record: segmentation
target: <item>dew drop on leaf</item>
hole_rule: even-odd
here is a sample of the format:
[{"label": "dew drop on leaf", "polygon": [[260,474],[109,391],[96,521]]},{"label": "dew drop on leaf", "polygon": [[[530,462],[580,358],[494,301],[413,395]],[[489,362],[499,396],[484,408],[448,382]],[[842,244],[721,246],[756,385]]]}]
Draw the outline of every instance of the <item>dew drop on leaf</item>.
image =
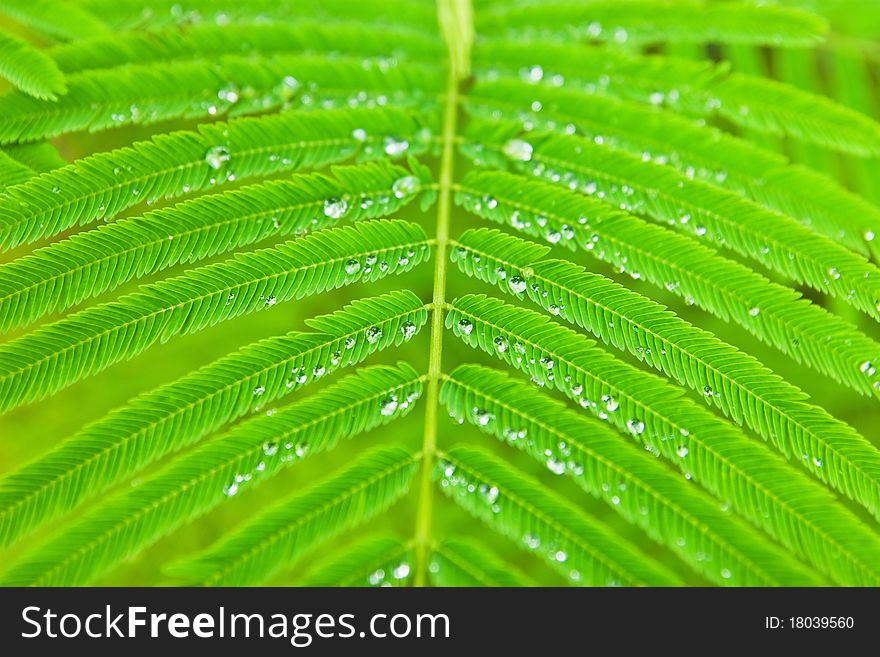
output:
[{"label": "dew drop on leaf", "polygon": [[382,330],[377,326],[373,326],[366,330],[366,338],[369,344],[374,344],[381,338],[382,334]]},{"label": "dew drop on leaf", "polygon": [[380,413],[384,416],[391,416],[398,410],[398,397],[395,395],[391,395],[380,402]]},{"label": "dew drop on leaf", "polygon": [[409,142],[398,137],[387,137],[384,141],[384,150],[386,154],[392,157],[399,156],[405,154],[409,147]]},{"label": "dew drop on leaf", "polygon": [[531,161],[533,154],[533,148],[531,144],[521,139],[512,139],[507,141],[503,147],[504,154],[511,159],[519,161]]},{"label": "dew drop on leaf", "polygon": [[230,160],[230,154],[227,148],[223,146],[215,146],[209,149],[208,149],[205,155],[205,159],[208,165],[215,170],[222,168],[224,164]]},{"label": "dew drop on leaf", "polygon": [[415,335],[417,328],[415,324],[410,321],[408,321],[403,324],[401,328],[401,332],[404,336],[404,340],[408,341]]},{"label": "dew drop on leaf", "polygon": [[342,218],[348,211],[349,205],[345,199],[335,197],[331,197],[324,202],[324,215],[329,218],[336,219]]},{"label": "dew drop on leaf", "polygon": [[524,279],[518,276],[512,276],[508,281],[508,285],[513,292],[517,294],[523,293],[526,289],[526,283]]},{"label": "dew drop on leaf", "polygon": [[396,199],[403,199],[413,195],[418,191],[419,185],[419,180],[414,176],[409,175],[401,178],[395,181],[392,186],[392,191]]}]

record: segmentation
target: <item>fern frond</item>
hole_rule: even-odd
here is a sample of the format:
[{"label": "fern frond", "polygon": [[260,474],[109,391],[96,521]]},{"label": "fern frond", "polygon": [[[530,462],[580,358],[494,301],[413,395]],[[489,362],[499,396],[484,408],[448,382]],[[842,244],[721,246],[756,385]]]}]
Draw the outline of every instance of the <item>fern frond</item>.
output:
[{"label": "fern frond", "polygon": [[169,570],[189,581],[208,586],[221,586],[255,584],[265,581],[281,568],[293,563],[305,554],[343,532],[365,522],[388,508],[407,491],[417,469],[418,459],[399,447],[384,447],[371,450],[361,456],[342,472],[302,493],[289,497],[229,534],[203,553]]},{"label": "fern frond", "polygon": [[416,116],[401,110],[384,107],[372,109],[325,110],[312,112],[293,112],[259,118],[242,119],[225,124],[203,124],[195,132],[183,131],[157,136],[147,142],[84,158],[76,163],[7,190],[7,197],[0,199],[0,247],[4,250],[45,237],[52,236],[77,224],[84,225],[98,219],[110,219],[129,207],[163,198],[171,198],[203,190],[234,180],[274,174],[299,168],[318,167],[357,156],[365,159],[423,152],[427,147]]},{"label": "fern frond", "polygon": [[66,91],[65,77],[52,59],[42,51],[23,40],[0,30],[0,77],[5,78],[22,91],[30,96],[45,100],[55,100]]},{"label": "fern frond", "polygon": [[413,555],[411,546],[395,537],[387,536],[379,536],[360,541],[340,555],[335,555],[312,569],[305,575],[304,586],[332,587],[407,586],[411,581]]},{"label": "fern frond", "polygon": [[186,60],[213,60],[233,53],[265,56],[280,54],[324,54],[332,58],[340,53],[368,58],[377,58],[376,65],[388,64],[397,59],[436,63],[443,54],[441,41],[434,36],[402,27],[386,27],[379,31],[369,25],[352,21],[330,22],[308,19],[294,23],[234,24],[227,25],[195,24],[184,31],[176,27],[149,32],[130,32],[107,37],[61,44],[52,48],[48,53],[65,73],[117,67],[127,64],[145,65],[149,63]]},{"label": "fern frond", "polygon": [[822,582],[806,567],[792,562],[791,557],[765,538],[750,525],[722,511],[714,497],[696,488],[602,423],[578,415],[550,397],[535,394],[532,388],[497,371],[482,367],[464,365],[457,368],[445,382],[441,398],[453,418],[470,421],[484,432],[527,452],[557,474],[568,474],[588,493],[605,501],[630,522],[640,527],[655,540],[667,546],[695,570],[716,584],[740,586],[775,586],[816,585]]},{"label": "fern frond", "polygon": [[875,120],[817,94],[813,94],[773,80],[734,73],[712,85],[709,108],[719,115],[739,125],[774,135],[790,135],[814,144],[864,157],[877,156],[880,152],[880,127]]},{"label": "fern frond", "polygon": [[57,148],[47,141],[22,144],[11,144],[2,148],[5,153],[38,173],[44,173],[67,165],[68,163],[61,155]]},{"label": "fern frond", "polygon": [[[605,343],[627,352],[696,392],[709,404],[713,404],[738,423],[744,423],[788,457],[803,465],[809,472],[854,499],[880,518],[880,451],[848,425],[836,419],[820,407],[807,403],[808,396],[750,356],[675,315],[660,304],[585,268],[562,260],[544,260],[549,249],[494,230],[470,230],[461,236],[452,257],[462,271],[519,297],[524,294],[542,309],[588,330]],[[817,455],[828,467],[816,468],[809,455]],[[706,386],[720,394],[704,395]]]},{"label": "fern frond", "polygon": [[[497,82],[477,84],[465,100],[472,114],[485,119],[499,116],[516,118],[522,125],[568,133],[576,132],[589,139],[638,155],[642,160],[671,165],[688,177],[718,185],[722,184],[774,210],[786,214],[865,255],[871,246],[878,252],[872,236],[880,233],[880,208],[851,193],[833,181],[804,167],[792,166],[779,154],[756,147],[750,143],[672,113],[605,96],[501,79]],[[805,188],[811,189],[810,195],[802,193]]]},{"label": "fern frond", "polygon": [[[474,74],[479,83],[491,83],[502,77],[518,77],[532,83],[543,82],[546,86],[595,93],[603,96],[639,101],[647,104],[654,100],[684,102],[708,86],[714,79],[725,76],[729,70],[729,64],[657,55],[640,55],[634,52],[614,48],[540,39],[529,39],[518,42],[496,38],[484,38],[474,52]],[[675,90],[675,94],[663,93],[662,99],[655,94]]]},{"label": "fern frond", "polygon": [[263,59],[246,55],[222,57],[212,61],[157,63],[91,71],[71,75],[67,78],[68,92],[54,104],[48,105],[20,92],[12,92],[0,97],[0,142],[42,139],[80,130],[99,131],[131,124],[147,125],[176,118],[205,118],[213,116],[252,114],[284,107],[317,105],[323,107],[380,104],[389,98],[397,105],[424,103],[423,98],[441,89],[439,69],[425,65],[404,62],[380,66],[362,58],[288,55]]},{"label": "fern frond", "polygon": [[[98,507],[78,523],[14,566],[0,580],[6,585],[17,582],[21,585],[63,586],[84,585],[125,558],[129,558],[176,528],[222,503],[224,499],[259,484],[306,455],[332,448],[338,442],[387,423],[410,412],[422,389],[419,374],[404,362],[396,368],[380,366],[363,369],[305,400],[278,410],[270,416],[257,417],[202,445],[132,489],[117,495]],[[390,398],[401,399],[392,413],[384,413]]]},{"label": "fern frond", "polygon": [[4,15],[45,35],[66,40],[82,38],[110,33],[107,25],[93,13],[75,3],[56,0],[4,0],[0,5],[0,15]]},{"label": "fern frond", "polygon": [[509,563],[503,561],[484,544],[472,539],[446,539],[435,546],[431,553],[429,572],[431,581],[434,586],[449,587],[521,587],[534,586],[534,581]]},{"label": "fern frond", "polygon": [[[127,281],[157,272],[180,263],[191,263],[270,238],[303,234],[335,225],[342,218],[353,221],[389,216],[415,198],[421,185],[431,182],[417,180],[403,168],[380,162],[356,166],[332,168],[333,178],[319,173],[298,175],[289,181],[274,181],[216,195],[206,195],[170,208],[148,212],[145,216],[120,220],[91,231],[83,232],[0,266],[0,331],[30,323],[49,313],[66,309],[88,298],[113,289]],[[340,213],[341,203],[346,203],[345,211]]]},{"label": "fern frond", "polygon": [[0,189],[10,186],[22,183],[37,175],[35,171],[26,165],[17,160],[4,151],[0,149]]},{"label": "fern frond", "polygon": [[585,39],[615,43],[696,42],[746,43],[766,45],[807,46],[815,45],[827,31],[827,24],[818,16],[793,9],[768,5],[762,6],[743,3],[707,3],[684,0],[597,0],[586,3],[569,0],[554,0],[550,2],[520,3],[477,14],[477,28],[489,33],[507,30],[517,35],[550,36],[566,40]]},{"label": "fern frond", "polygon": [[545,39],[511,42],[493,40],[485,43],[483,55],[477,48],[478,78],[491,80],[497,78],[500,72],[518,74],[530,81],[542,80],[545,84],[645,102],[654,105],[659,102],[676,111],[699,117],[719,115],[736,125],[777,135],[790,135],[809,143],[861,156],[880,155],[880,125],[869,117],[820,95],[807,92],[790,85],[757,76],[730,73],[729,66],[690,61],[673,57],[645,56],[567,43],[556,43]]},{"label": "fern frond", "polygon": [[176,381],[146,393],[89,426],[46,455],[0,481],[0,545],[8,545],[33,528],[69,510],[167,454],[183,448],[236,419],[265,407],[336,369],[358,363],[371,354],[409,340],[427,322],[427,310],[412,292],[398,292],[354,302],[343,310],[309,321],[319,333],[294,332],[256,342]]},{"label": "fern frond", "polygon": [[796,291],[773,283],[757,272],[726,258],[694,240],[656,226],[583,195],[548,184],[502,173],[470,173],[462,182],[457,199],[466,209],[478,215],[513,227],[528,234],[572,249],[578,247],[636,277],[642,277],[682,297],[689,304],[695,303],[726,321],[734,321],[751,333],[799,362],[804,363],[865,395],[878,395],[880,384],[873,363],[880,362],[880,345],[847,322],[805,299]]},{"label": "fern frond", "polygon": [[217,24],[257,22],[269,15],[277,22],[300,20],[305,17],[322,20],[343,18],[371,24],[377,29],[387,25],[405,25],[431,32],[436,32],[436,11],[431,3],[403,2],[390,5],[384,0],[361,0],[355,4],[348,0],[250,0],[243,2],[227,0],[75,0],[82,6],[97,15],[112,27],[122,29],[149,29],[173,25],[183,26],[211,23]]},{"label": "fern frond", "polygon": [[241,254],[230,260],[196,269],[177,277],[142,286],[141,290],[114,301],[85,309],[0,346],[0,412],[40,399],[121,361],[132,358],[158,342],[165,342],[175,336],[191,334],[232,318],[270,308],[276,304],[342,287],[359,281],[371,282],[386,276],[406,272],[431,257],[427,237],[419,225],[400,221],[382,220],[322,231],[272,248]]},{"label": "fern frond", "polygon": [[[600,198],[616,206],[646,215],[697,237],[705,237],[752,259],[796,281],[840,298],[880,321],[880,269],[860,256],[851,252],[833,240],[818,234],[787,216],[767,210],[732,192],[688,177],[669,168],[620,151],[610,149],[579,136],[528,134],[526,142],[519,138],[518,126],[507,142],[503,137],[497,148],[503,151],[510,142],[527,144],[530,151],[528,161],[505,150],[511,165],[518,169]],[[491,142],[485,147],[496,148]]]},{"label": "fern frond", "polygon": [[680,584],[679,578],[660,563],[646,555],[563,497],[547,490],[542,484],[481,449],[459,446],[442,455],[435,468],[435,476],[442,491],[468,512],[526,549],[532,550],[573,583],[600,586],[667,586]]},{"label": "fern frond", "polygon": [[[586,409],[666,457],[739,513],[843,585],[868,585],[880,581],[880,572],[875,557],[880,549],[880,539],[821,486],[771,452],[766,445],[748,439],[739,430],[682,395],[683,390],[610,356],[588,339],[528,309],[517,308],[483,296],[469,295],[452,303],[445,323],[467,344],[493,355],[531,376],[537,383],[554,387]],[[825,466],[820,455],[808,455],[816,468]],[[703,394],[727,394],[707,387]],[[496,340],[509,346],[499,353]]]}]

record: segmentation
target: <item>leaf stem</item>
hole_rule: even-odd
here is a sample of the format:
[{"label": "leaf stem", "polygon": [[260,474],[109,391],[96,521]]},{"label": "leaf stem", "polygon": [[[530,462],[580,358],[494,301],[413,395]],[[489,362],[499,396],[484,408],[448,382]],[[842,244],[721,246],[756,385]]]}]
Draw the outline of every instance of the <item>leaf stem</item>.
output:
[{"label": "leaf stem", "polygon": [[427,580],[433,509],[433,471],[436,455],[440,380],[442,375],[442,355],[443,339],[448,237],[452,206],[452,194],[456,138],[459,104],[459,82],[467,73],[469,54],[469,32],[471,25],[470,0],[438,0],[438,18],[449,49],[449,66],[442,136],[442,151],[439,176],[439,196],[437,213],[435,263],[430,352],[422,450],[423,457],[415,526],[415,569],[414,582],[416,586],[425,586]]}]

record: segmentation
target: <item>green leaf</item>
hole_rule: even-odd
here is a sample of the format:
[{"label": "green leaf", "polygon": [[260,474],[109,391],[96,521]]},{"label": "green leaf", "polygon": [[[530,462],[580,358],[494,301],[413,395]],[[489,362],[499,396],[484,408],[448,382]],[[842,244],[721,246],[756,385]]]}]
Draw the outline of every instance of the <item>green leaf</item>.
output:
[{"label": "green leaf", "polygon": [[58,0],[4,0],[0,5],[0,13],[43,34],[65,40],[107,34],[110,29],[95,14],[80,6],[75,2],[62,2]]},{"label": "green leaf", "polygon": [[[741,514],[842,585],[872,585],[880,580],[880,570],[872,556],[880,547],[880,538],[822,487],[769,450],[765,445],[748,439],[741,431],[683,396],[683,390],[607,354],[592,341],[532,311],[507,305],[499,300],[471,294],[451,304],[445,323],[467,344],[493,355],[534,378],[537,384],[557,389],[584,408],[678,465],[682,471]],[[726,393],[707,388],[703,394],[712,395]],[[824,467],[824,463],[817,455],[814,467]],[[508,346],[499,352],[497,340]]]},{"label": "green leaf", "polygon": [[379,31],[370,25],[354,21],[331,21],[306,18],[293,23],[197,24],[188,27],[184,33],[177,26],[146,32],[128,32],[105,37],[60,44],[48,51],[63,71],[69,73],[96,69],[113,68],[128,64],[144,65],[148,63],[200,59],[213,61],[232,52],[244,52],[254,55],[309,53],[343,53],[376,59],[375,64],[382,65],[389,52],[394,52],[394,58],[435,63],[442,54],[442,45],[435,35],[400,27],[386,27]]},{"label": "green leaf", "polygon": [[553,0],[549,2],[523,2],[478,14],[477,26],[487,31],[506,29],[518,34],[553,36],[567,40],[586,39],[615,43],[692,42],[702,43],[715,41],[782,46],[810,46],[819,41],[828,28],[819,16],[796,10],[768,5],[764,6],[735,2],[711,4],[689,0],[628,0],[624,1],[598,0],[586,3],[569,0]]},{"label": "green leaf", "polygon": [[532,550],[575,584],[601,586],[676,585],[680,583],[677,576],[559,495],[549,491],[538,481],[516,470],[512,466],[482,450],[459,445],[442,455],[435,468],[435,476],[442,491],[465,510],[515,542],[523,549]]},{"label": "green leaf", "polygon": [[698,117],[719,116],[733,124],[778,135],[790,135],[809,143],[861,156],[880,155],[880,125],[876,120],[821,95],[807,92],[790,85],[756,76],[730,73],[730,66],[651,55],[647,56],[542,39],[512,41],[494,40],[489,42],[482,56],[478,53],[480,78],[492,80],[501,72],[519,74],[531,82],[537,77],[553,86],[562,86],[607,96],[637,100],[654,105],[660,103],[677,112]]},{"label": "green leaf", "polygon": [[873,363],[880,362],[880,345],[846,321],[804,298],[796,291],[770,282],[765,276],[735,261],[724,258],[695,240],[651,224],[599,201],[549,184],[503,173],[487,172],[469,174],[462,182],[456,200],[471,212],[570,249],[580,248],[635,278],[643,278],[683,298],[688,305],[697,304],[723,320],[735,322],[757,337],[795,360],[806,364],[865,395],[880,395],[880,386]]},{"label": "green leaf", "polygon": [[[268,239],[303,234],[335,225],[342,218],[353,221],[383,217],[395,213],[415,197],[419,190],[406,169],[383,163],[333,168],[333,178],[320,173],[299,175],[288,181],[274,181],[216,195],[206,195],[173,207],[149,212],[143,216],[120,220],[91,231],[83,232],[0,266],[0,330],[7,330],[33,322],[46,314],[63,310],[135,278],[140,278],[181,263],[192,263]],[[344,201],[347,207],[340,213],[339,201]]]},{"label": "green leaf", "polygon": [[[208,441],[132,489],[115,496],[11,569],[0,580],[6,585],[71,586],[86,584],[122,560],[130,557],[183,524],[219,505],[228,497],[242,493],[310,454],[332,448],[340,439],[347,439],[403,416],[411,410],[422,389],[418,373],[402,362],[397,368],[383,367],[365,368],[307,399],[237,426],[226,434]],[[391,397],[402,399],[391,414],[382,412]]]},{"label": "green leaf", "polygon": [[525,587],[534,585],[534,581],[509,563],[503,561],[481,542],[471,539],[458,539],[450,538],[439,543],[431,552],[431,563],[429,567],[431,580],[435,586],[456,587]]},{"label": "green leaf", "polygon": [[389,507],[407,491],[417,469],[418,461],[400,447],[383,447],[368,451],[342,472],[304,492],[291,496],[234,530],[205,552],[175,566],[171,571],[189,581],[208,586],[252,585],[264,582],[280,569],[295,563],[299,558],[347,530],[363,523]]},{"label": "green leaf", "polygon": [[116,28],[129,29],[136,27],[143,29],[174,25],[185,26],[195,23],[252,23],[269,16],[279,22],[309,18],[323,21],[337,19],[356,20],[371,24],[376,29],[386,26],[406,26],[435,32],[436,11],[431,3],[403,2],[390,5],[384,0],[361,0],[356,5],[347,0],[249,0],[245,2],[224,0],[76,0],[92,12],[103,17],[108,24]]},{"label": "green leaf", "polygon": [[31,142],[33,143],[6,145],[3,150],[6,154],[38,173],[44,173],[67,165],[68,163],[50,142]]},{"label": "green leaf", "polygon": [[718,501],[690,484],[601,422],[584,418],[549,397],[536,395],[529,386],[495,370],[471,365],[457,367],[444,384],[441,399],[454,418],[471,422],[483,431],[525,451],[545,465],[555,474],[567,474],[589,493],[605,501],[629,522],[638,526],[654,539],[669,548],[708,580],[720,585],[747,586],[779,586],[816,585],[822,582],[809,569],[792,561],[791,557],[764,537],[755,527],[721,510]]},{"label": "green leaf", "polygon": [[427,322],[427,310],[412,292],[396,292],[384,296],[354,301],[349,307],[309,322],[318,333],[291,333],[253,343],[171,383],[144,394],[76,434],[49,453],[0,481],[0,544],[7,545],[39,525],[65,513],[114,484],[138,472],[161,457],[186,447],[231,421],[260,410],[339,368],[361,362],[374,352],[406,342]]},{"label": "green leaf", "polygon": [[183,131],[156,136],[150,141],[84,158],[76,163],[7,190],[5,198],[0,199],[0,247],[4,250],[56,234],[78,224],[84,225],[99,219],[109,220],[127,208],[208,189],[237,180],[275,174],[296,169],[318,167],[357,156],[372,160],[394,146],[394,152],[423,152],[427,145],[415,137],[421,126],[413,115],[400,109],[377,108],[293,112],[235,121],[225,124],[205,124],[195,132]]},{"label": "green leaf", "polygon": [[[808,471],[880,516],[880,451],[845,423],[838,421],[821,408],[807,402],[807,395],[762,365],[756,359],[683,320],[663,306],[600,275],[563,260],[543,260],[549,249],[494,230],[482,229],[464,232],[452,257],[462,271],[521,298],[520,286],[528,298],[542,309],[586,329],[607,344],[627,352],[700,394],[708,404],[713,404],[738,423],[744,423],[791,459],[803,465]],[[826,464],[818,469],[809,455]],[[706,386],[720,394],[705,395]]]},{"label": "green leaf", "polygon": [[[860,256],[784,215],[767,210],[736,194],[680,174],[667,167],[610,149],[578,136],[540,134],[518,135],[519,127],[510,126],[510,141],[503,141],[496,147],[507,155],[514,167],[603,199],[609,203],[635,213],[643,214],[696,237],[703,237],[751,258],[789,278],[840,298],[880,321],[880,269]],[[529,160],[510,156],[510,143],[530,145]]]},{"label": "green leaf", "polygon": [[[544,130],[579,134],[588,139],[601,140],[606,146],[632,153],[642,159],[672,166],[689,178],[731,188],[771,209],[788,215],[856,251],[867,255],[869,247],[878,248],[871,238],[880,231],[880,209],[806,167],[788,165],[784,157],[707,126],[698,125],[689,119],[651,107],[596,94],[518,82],[503,78],[496,82],[478,84],[468,95],[467,104],[473,115],[488,119],[498,114]],[[812,191],[807,195],[802,193],[806,187]]]},{"label": "green leaf", "polygon": [[[67,93],[54,104],[48,105],[20,92],[0,96],[0,143],[48,138],[70,132],[86,130],[93,132],[129,125],[147,125],[177,118],[208,118],[214,116],[252,114],[281,108],[302,107],[319,104],[375,106],[380,98],[393,98],[401,107],[407,98],[412,105],[422,104],[440,89],[439,72],[433,67],[408,63],[364,66],[364,59],[305,55],[279,55],[269,58],[227,55],[210,60],[198,59],[192,61],[130,65],[71,74],[67,79]],[[299,79],[309,79],[309,88],[303,91]]]},{"label": "green leaf", "polygon": [[322,562],[307,573],[303,581],[305,586],[330,587],[405,586],[411,583],[412,550],[410,546],[396,537],[380,536],[363,540]]},{"label": "green leaf", "polygon": [[9,186],[19,184],[28,180],[37,174],[34,170],[10,156],[7,152],[0,150],[0,188]]},{"label": "green leaf", "polygon": [[0,76],[8,80],[16,87],[30,96],[45,100],[55,100],[66,91],[64,76],[52,59],[43,52],[25,41],[4,32],[0,31]]},{"label": "green leaf", "polygon": [[0,410],[7,410],[45,397],[121,361],[135,357],[156,343],[163,343],[178,335],[188,335],[236,317],[265,310],[275,305],[359,282],[372,282],[389,275],[407,272],[430,257],[427,237],[418,225],[401,221],[379,220],[319,232],[272,248],[239,255],[230,260],[195,269],[177,277],[142,286],[140,290],[112,302],[90,307],[0,346]]}]

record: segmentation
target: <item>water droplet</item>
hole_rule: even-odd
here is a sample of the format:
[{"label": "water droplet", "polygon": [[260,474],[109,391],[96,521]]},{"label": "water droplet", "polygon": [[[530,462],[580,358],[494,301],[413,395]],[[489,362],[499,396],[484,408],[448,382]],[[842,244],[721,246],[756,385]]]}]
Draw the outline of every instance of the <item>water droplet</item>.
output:
[{"label": "water droplet", "polygon": [[495,349],[499,353],[505,353],[508,347],[508,342],[505,338],[501,336],[497,336],[494,340]]},{"label": "water droplet", "polygon": [[687,447],[685,446],[679,446],[676,451],[677,455],[682,458],[686,457],[688,455],[689,451]]},{"label": "water droplet", "polygon": [[753,317],[757,316],[761,310],[757,307],[752,307],[749,311],[749,315]]},{"label": "water droplet", "polygon": [[715,394],[713,390],[710,386],[704,386],[703,391],[704,396],[710,398],[715,396]]},{"label": "water droplet", "polygon": [[873,231],[869,230],[864,233],[864,239],[867,241],[873,241],[875,237],[875,233]]},{"label": "water droplet", "polygon": [[398,399],[396,395],[392,395],[380,402],[380,411],[381,415],[386,416],[391,416],[397,411],[398,407]]},{"label": "water droplet", "polygon": [[363,142],[367,139],[367,134],[365,130],[361,128],[357,128],[352,131],[351,135],[354,139],[359,142]]},{"label": "water droplet", "polygon": [[361,267],[361,263],[355,259],[351,259],[346,262],[344,266],[345,272],[350,275],[353,275],[360,271]]},{"label": "water droplet", "polygon": [[833,267],[831,267],[828,271],[828,275],[832,280],[836,280],[840,279],[841,275],[837,268]]},{"label": "water droplet", "polygon": [[343,217],[348,212],[349,206],[348,202],[344,199],[334,197],[327,199],[324,203],[324,215],[333,219],[338,219]]},{"label": "water droplet", "polygon": [[561,563],[566,561],[567,559],[567,554],[563,551],[560,550],[555,553],[554,557],[556,561]]},{"label": "water droplet", "polygon": [[230,160],[230,154],[227,148],[223,146],[215,146],[206,150],[205,159],[209,166],[218,171],[224,164]]},{"label": "water droplet", "polygon": [[521,161],[531,161],[533,153],[533,148],[531,144],[521,139],[511,139],[504,144],[503,151],[506,156],[514,160]]},{"label": "water droplet", "polygon": [[239,93],[238,88],[234,85],[229,85],[219,91],[217,95],[219,99],[227,102],[233,104],[239,101]]},{"label": "water droplet", "polygon": [[492,413],[478,408],[474,408],[472,412],[473,417],[475,422],[480,426],[487,426],[495,417]]},{"label": "water droplet", "polygon": [[400,178],[392,184],[392,189],[394,196],[398,199],[402,199],[413,195],[418,191],[420,184],[418,178],[411,175]]},{"label": "water droplet", "polygon": [[259,386],[254,389],[253,394],[254,396],[258,396],[262,395],[265,391],[265,387],[263,386]]},{"label": "water droplet", "polygon": [[619,403],[612,396],[608,395],[604,395],[601,399],[605,404],[608,412],[612,412],[616,411],[619,406]]},{"label": "water droplet", "polygon": [[386,154],[392,157],[402,155],[408,150],[410,144],[406,140],[396,137],[386,137],[384,141],[384,150]]},{"label": "water droplet", "polygon": [[382,330],[377,326],[371,326],[365,333],[367,341],[371,344],[375,344],[382,336]]},{"label": "water droplet", "polygon": [[239,485],[235,483],[232,483],[225,486],[223,490],[224,494],[229,497],[233,496],[237,493],[239,489]]},{"label": "water droplet", "polygon": [[722,578],[725,579],[730,579],[732,576],[731,570],[725,568],[720,571],[720,573]]},{"label": "water droplet", "polygon": [[269,457],[274,456],[278,451],[278,444],[274,442],[264,442],[262,448],[265,455]]},{"label": "water droplet", "polygon": [[643,433],[645,426],[644,422],[636,419],[629,419],[626,424],[627,428],[632,434],[637,435]]},{"label": "water droplet", "polygon": [[391,572],[394,578],[399,580],[404,579],[409,576],[410,570],[410,566],[406,563],[402,563]]},{"label": "water droplet", "polygon": [[467,336],[471,334],[473,330],[473,324],[470,320],[466,319],[460,320],[458,325],[461,332],[462,333]]},{"label": "water droplet", "polygon": [[513,293],[519,294],[523,293],[526,289],[526,283],[524,279],[518,276],[512,276],[508,281],[508,285]]},{"label": "water droplet", "polygon": [[415,335],[417,328],[415,324],[410,321],[408,321],[403,324],[401,328],[401,332],[404,336],[404,340],[407,341],[411,339]]}]

